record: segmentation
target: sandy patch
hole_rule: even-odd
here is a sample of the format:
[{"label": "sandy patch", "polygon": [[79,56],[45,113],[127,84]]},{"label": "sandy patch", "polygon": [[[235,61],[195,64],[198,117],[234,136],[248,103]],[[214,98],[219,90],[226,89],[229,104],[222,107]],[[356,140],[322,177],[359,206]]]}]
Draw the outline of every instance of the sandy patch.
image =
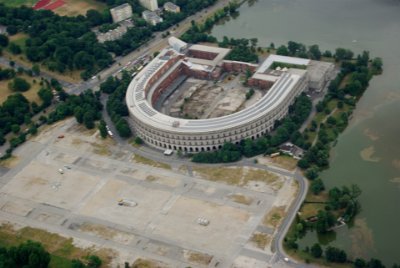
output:
[{"label": "sandy patch", "polygon": [[366,128],[363,133],[364,133],[364,135],[368,137],[370,140],[375,141],[379,139],[380,138],[376,132],[371,130],[372,129]]},{"label": "sandy patch", "polygon": [[400,169],[400,159],[394,159],[392,162],[392,164],[395,168]]},{"label": "sandy patch", "polygon": [[352,244],[351,251],[353,256],[362,257],[362,258],[366,258],[371,257],[366,253],[371,251],[375,251],[374,246],[374,242],[372,230],[369,228],[365,219],[356,219],[355,222],[354,228],[352,228],[352,231],[349,237],[352,241],[351,246]]},{"label": "sandy patch", "polygon": [[378,157],[374,157],[375,151],[374,145],[373,147],[372,145],[360,151],[360,155],[363,160],[365,161],[374,162],[379,162],[380,160],[380,158]]}]

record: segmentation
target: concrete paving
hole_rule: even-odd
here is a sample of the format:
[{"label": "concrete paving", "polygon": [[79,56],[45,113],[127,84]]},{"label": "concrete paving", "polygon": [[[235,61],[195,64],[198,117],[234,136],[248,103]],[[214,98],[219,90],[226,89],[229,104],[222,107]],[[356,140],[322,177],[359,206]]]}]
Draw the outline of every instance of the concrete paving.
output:
[{"label": "concrete paving", "polygon": [[[252,189],[205,180],[193,173],[191,167],[187,173],[179,170],[174,164],[172,169],[162,169],[134,162],[132,151],[112,143],[107,143],[106,149],[96,153],[101,143],[96,133],[82,133],[78,131],[73,118],[59,123],[46,130],[38,137],[27,142],[15,151],[19,163],[0,177],[0,219],[23,225],[44,229],[120,252],[126,252],[134,256],[156,260],[174,267],[204,267],[204,264],[193,262],[189,257],[191,251],[211,258],[206,266],[231,267],[235,259],[241,256],[251,259],[268,261],[272,259],[270,253],[261,250],[257,251],[247,248],[250,238],[255,231],[261,231],[272,234],[273,230],[260,224],[279,196],[279,191],[272,189],[262,192]],[[248,205],[236,202],[230,197],[235,193],[251,198],[252,202]],[[289,183],[293,174],[278,170],[281,181]],[[138,203],[133,207],[118,205],[118,199],[126,199]],[[211,221],[207,227],[197,224],[198,217],[203,217]],[[65,139],[56,139],[59,134],[65,134]],[[58,171],[63,168],[62,174]]]}]

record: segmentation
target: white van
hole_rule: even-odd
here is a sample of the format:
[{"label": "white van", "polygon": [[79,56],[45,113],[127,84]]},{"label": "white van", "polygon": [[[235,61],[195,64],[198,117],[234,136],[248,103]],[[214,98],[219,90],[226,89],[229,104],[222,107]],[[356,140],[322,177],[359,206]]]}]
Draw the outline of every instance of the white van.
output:
[{"label": "white van", "polygon": [[168,149],[164,151],[164,155],[169,156],[171,156],[173,153],[173,151],[169,149]]}]

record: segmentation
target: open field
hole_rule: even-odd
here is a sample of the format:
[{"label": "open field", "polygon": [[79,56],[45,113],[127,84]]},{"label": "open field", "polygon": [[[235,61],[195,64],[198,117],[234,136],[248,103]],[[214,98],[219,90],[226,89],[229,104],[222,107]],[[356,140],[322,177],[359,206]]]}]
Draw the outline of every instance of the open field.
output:
[{"label": "open field", "polygon": [[[268,232],[270,228],[262,225],[263,217],[277,204],[283,203],[288,206],[294,191],[288,191],[293,181],[277,174],[248,167],[232,168],[208,168],[202,171],[209,174],[210,178],[202,179],[204,175],[191,176],[153,164],[158,162],[148,158],[133,157],[134,153],[114,145],[114,141],[99,139],[96,131],[84,131],[76,125],[74,118],[47,127],[40,134],[17,149],[15,153],[19,160],[5,176],[4,184],[0,184],[0,218],[27,228],[39,228],[79,241],[79,249],[95,246],[102,249],[114,258],[108,261],[113,268],[126,262],[140,264],[146,267],[162,267],[213,266],[217,263],[226,268],[239,257],[257,261],[262,260],[263,266],[271,259],[273,254],[270,250],[256,251],[258,246],[248,247],[250,242],[260,246],[269,244],[271,234],[253,237],[259,227]],[[62,258],[81,254],[71,246],[73,242],[68,242],[53,250]],[[229,183],[228,175],[233,177],[235,184]],[[31,235],[36,240],[46,239]],[[56,138],[61,134],[65,135],[63,139]],[[66,267],[58,263],[55,267]]]},{"label": "open field", "polygon": [[83,259],[90,254],[95,254],[101,257],[105,265],[108,265],[114,253],[110,251],[101,250],[93,248],[87,248],[85,249],[75,246],[72,239],[64,237],[54,233],[50,233],[36,228],[26,227],[19,228],[17,226],[7,223],[2,223],[0,226],[0,245],[6,247],[15,246],[28,240],[39,241],[51,255],[50,268],[71,267],[71,259]]},{"label": "open field", "polygon": [[93,0],[68,0],[64,5],[54,10],[54,12],[62,16],[70,16],[85,15],[88,10],[92,9],[100,11],[102,11],[108,7],[103,3]]},{"label": "open field", "polygon": [[2,3],[9,6],[16,7],[23,5],[30,7],[31,7],[38,1],[36,0],[11,0],[13,1],[7,0],[0,0],[0,3]]},{"label": "open field", "polygon": [[[28,91],[24,92],[20,92],[31,102],[33,101],[40,105],[41,104],[41,100],[37,93],[39,91],[40,87],[39,82],[41,81],[35,80],[38,78],[31,77],[27,75],[23,74],[25,75],[16,75],[24,79],[31,84],[31,87]],[[12,79],[8,80],[6,80],[0,81],[0,104],[1,104],[6,100],[9,95],[17,93],[9,89],[8,85],[11,80],[12,82]],[[33,81],[34,79],[36,82],[35,84]]]}]

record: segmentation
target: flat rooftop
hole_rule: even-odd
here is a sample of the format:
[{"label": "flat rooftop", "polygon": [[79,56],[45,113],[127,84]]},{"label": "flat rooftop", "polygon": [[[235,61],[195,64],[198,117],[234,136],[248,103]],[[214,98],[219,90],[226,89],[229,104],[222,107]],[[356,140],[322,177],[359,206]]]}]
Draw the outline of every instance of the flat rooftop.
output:
[{"label": "flat rooftop", "polygon": [[260,73],[264,73],[269,69],[273,62],[279,62],[288,64],[299,65],[304,65],[308,66],[310,62],[310,60],[301,58],[292,57],[276,55],[270,55],[261,65],[257,71],[255,72]]}]

